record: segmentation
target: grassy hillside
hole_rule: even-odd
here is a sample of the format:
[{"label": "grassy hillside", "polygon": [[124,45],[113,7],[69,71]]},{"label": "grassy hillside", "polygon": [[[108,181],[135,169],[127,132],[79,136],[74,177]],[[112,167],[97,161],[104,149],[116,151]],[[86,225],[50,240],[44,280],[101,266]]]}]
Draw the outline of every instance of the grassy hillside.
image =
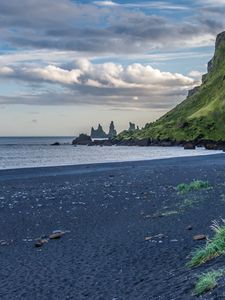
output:
[{"label": "grassy hillside", "polygon": [[225,141],[225,31],[217,36],[215,54],[213,58],[208,65],[208,74],[204,75],[201,86],[193,90],[190,96],[184,101],[154,123],[146,124],[145,128],[141,130],[132,133],[125,131],[118,135],[117,139],[124,140],[132,138],[137,139],[150,138],[160,140],[189,141],[196,141],[206,139],[217,141]]}]

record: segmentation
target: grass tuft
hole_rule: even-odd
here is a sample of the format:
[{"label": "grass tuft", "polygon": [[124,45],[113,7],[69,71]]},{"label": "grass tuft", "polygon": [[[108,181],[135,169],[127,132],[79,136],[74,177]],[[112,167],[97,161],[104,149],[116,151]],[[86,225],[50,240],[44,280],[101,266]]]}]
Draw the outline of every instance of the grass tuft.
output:
[{"label": "grass tuft", "polygon": [[191,260],[187,265],[187,266],[192,267],[198,266],[207,262],[225,253],[225,220],[222,220],[223,224],[221,226],[218,222],[214,221],[211,227],[212,229],[215,233],[214,237],[209,241],[208,241],[204,247],[199,247],[201,248],[196,249]]},{"label": "grass tuft", "polygon": [[205,273],[204,273],[199,277],[197,282],[195,286],[194,293],[196,295],[200,295],[209,291],[213,289],[217,286],[217,280],[223,275],[224,271],[222,270],[218,271],[212,271]]},{"label": "grass tuft", "polygon": [[177,189],[179,193],[186,193],[192,191],[204,189],[208,189],[210,186],[208,181],[196,180],[193,181],[189,184],[187,184],[183,183],[178,185],[176,189]]}]

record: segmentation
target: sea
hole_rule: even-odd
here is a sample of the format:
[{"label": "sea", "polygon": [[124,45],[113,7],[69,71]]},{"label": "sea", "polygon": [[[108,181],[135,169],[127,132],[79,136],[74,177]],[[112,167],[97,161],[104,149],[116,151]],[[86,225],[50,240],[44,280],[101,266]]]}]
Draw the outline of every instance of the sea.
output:
[{"label": "sea", "polygon": [[[221,153],[219,151],[210,151],[203,148],[198,148],[195,150],[185,150],[181,147],[143,147],[113,146],[109,147],[91,146],[73,146],[72,141],[74,137],[0,137],[0,169],[11,169],[37,167],[56,166],[87,164],[113,162],[129,161],[148,160],[166,158],[205,155]],[[56,142],[60,142],[60,146],[52,146],[50,145]]]}]

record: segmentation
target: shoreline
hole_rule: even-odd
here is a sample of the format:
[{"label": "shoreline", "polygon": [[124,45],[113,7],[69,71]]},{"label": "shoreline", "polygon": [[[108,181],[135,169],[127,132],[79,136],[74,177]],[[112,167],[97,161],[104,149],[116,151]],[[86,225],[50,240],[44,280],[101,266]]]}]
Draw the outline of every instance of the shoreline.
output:
[{"label": "shoreline", "polygon": [[[190,254],[196,247],[205,245],[205,241],[193,241],[193,235],[204,234],[210,238],[212,234],[210,227],[212,220],[219,220],[225,217],[224,209],[225,179],[225,156],[221,154],[204,156],[171,158],[155,160],[55,167],[6,170],[0,170],[0,221],[1,231],[0,238],[9,244],[0,247],[2,268],[0,270],[0,298],[4,300],[15,299],[29,300],[35,298],[46,300],[76,299],[81,300],[120,299],[138,300],[149,299],[175,299],[199,299],[193,295],[193,287],[196,281],[196,276],[203,272],[207,271],[209,267],[217,269],[224,267],[224,260],[222,256],[199,268],[191,269],[186,267]],[[184,194],[178,194],[176,188],[180,183],[188,183],[194,180],[208,181],[212,188]],[[37,238],[51,234],[55,230],[63,230],[67,232],[60,240],[50,240],[40,248],[35,248],[34,244]],[[222,284],[213,291],[205,295],[203,299],[215,299],[225,292]],[[190,225],[194,228],[191,230],[185,229]]]},{"label": "shoreline", "polygon": [[10,167],[11,168],[6,168],[0,169],[0,173],[5,171],[28,170],[38,169],[55,168],[69,168],[80,167],[101,165],[114,164],[132,163],[145,162],[157,161],[174,159],[191,158],[209,157],[212,156],[224,155],[224,153],[219,150],[213,150],[217,152],[195,155],[188,155],[190,150],[184,150],[187,154],[187,155],[178,156],[160,157],[145,159],[124,160],[101,162],[85,163],[58,165],[54,165],[44,166],[46,165],[40,166],[31,166],[14,168]]}]

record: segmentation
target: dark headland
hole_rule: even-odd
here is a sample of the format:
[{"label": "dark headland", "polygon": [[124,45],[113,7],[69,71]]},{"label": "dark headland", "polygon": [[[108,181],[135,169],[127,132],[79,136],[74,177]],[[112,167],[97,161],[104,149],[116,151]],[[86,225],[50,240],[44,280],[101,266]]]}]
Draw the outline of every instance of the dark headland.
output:
[{"label": "dark headland", "polygon": [[[77,299],[109,300],[178,299],[198,299],[192,294],[198,275],[213,269],[217,270],[224,267],[224,255],[219,256],[195,268],[186,267],[191,258],[191,252],[197,247],[207,245],[204,236],[212,237],[213,233],[210,226],[215,219],[225,218],[224,204],[225,198],[225,156],[221,154],[212,156],[166,159],[152,161],[100,164],[76,166],[25,169],[0,171],[0,222],[1,234],[0,254],[1,258],[0,279],[0,300],[25,299]],[[194,180],[208,181],[209,188],[195,190],[179,193],[176,187],[182,183],[188,184]],[[218,279],[218,286],[210,292],[203,295],[201,299],[225,299],[224,279],[224,275]],[[66,233],[59,239],[49,239],[49,235],[56,230]],[[34,247],[37,237],[45,241],[41,247]],[[200,234],[204,240],[194,241],[193,237]]]}]

